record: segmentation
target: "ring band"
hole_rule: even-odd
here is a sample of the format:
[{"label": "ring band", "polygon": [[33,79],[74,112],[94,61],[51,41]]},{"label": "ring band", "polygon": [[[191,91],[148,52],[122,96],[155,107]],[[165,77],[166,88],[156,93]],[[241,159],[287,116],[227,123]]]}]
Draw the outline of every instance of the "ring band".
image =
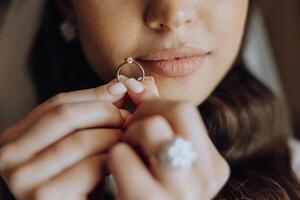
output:
[{"label": "ring band", "polygon": [[139,76],[138,81],[143,82],[145,78],[145,72],[142,66],[131,57],[127,57],[129,58],[125,58],[125,62],[122,63],[118,66],[117,71],[117,80],[120,82],[121,81],[120,76],[120,72],[122,67],[127,64],[133,64],[137,66],[141,69],[142,73],[142,77],[140,77]]},{"label": "ring band", "polygon": [[171,141],[164,147],[163,147],[161,151],[159,151],[156,157],[161,164],[166,166],[170,166],[177,169],[182,169],[187,170],[191,169],[193,164],[197,159],[197,154],[193,147],[192,143],[180,137],[176,137]]}]

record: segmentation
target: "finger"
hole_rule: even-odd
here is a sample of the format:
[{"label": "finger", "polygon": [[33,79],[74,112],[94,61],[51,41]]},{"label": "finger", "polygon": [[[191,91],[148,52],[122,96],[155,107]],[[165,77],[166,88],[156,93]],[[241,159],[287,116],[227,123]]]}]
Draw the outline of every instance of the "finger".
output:
[{"label": "finger", "polygon": [[166,100],[160,99],[161,100],[156,100],[145,102],[140,106],[136,110],[131,116],[129,121],[126,122],[126,127],[138,120],[154,115],[160,115],[164,117],[169,123],[174,131],[176,135],[181,135],[188,139],[188,140],[193,141],[197,144],[198,150],[200,151],[204,149],[208,146],[214,146],[208,136],[206,128],[198,110],[192,103],[186,102],[182,102]]},{"label": "finger", "polygon": [[56,177],[47,182],[43,184],[33,191],[31,195],[33,200],[34,199],[52,200],[55,199],[73,200],[82,199],[87,199],[88,195],[104,176],[103,171],[104,163],[106,159],[106,155],[96,155],[86,159],[82,161],[76,165],[68,169]]},{"label": "finger", "polygon": [[74,165],[84,159],[98,153],[104,153],[118,141],[122,133],[121,130],[115,129],[91,129],[89,130],[84,130],[78,131],[72,135],[64,139],[53,145],[17,168],[18,169],[13,169],[13,173],[8,176],[9,183],[19,190],[24,190],[28,191],[36,187],[44,182],[61,173],[68,168]]},{"label": "finger", "polygon": [[[192,173],[165,168],[155,167],[158,175],[164,182],[167,185],[179,194],[186,194],[186,191],[198,191],[192,189],[195,185],[199,185],[199,182],[206,184],[207,188],[207,193],[215,192],[225,183],[229,176],[230,169],[227,163],[217,150],[208,136],[208,132],[196,107],[190,103],[186,102],[180,102],[164,100],[156,100],[154,101],[144,102],[135,112],[132,116],[128,126],[127,125],[127,130],[136,123],[156,115],[160,115],[166,120],[156,120],[135,126],[136,129],[130,131],[135,133],[136,138],[140,137],[153,140],[153,142],[149,141],[142,141],[137,139],[144,148],[148,148],[147,152],[151,152],[151,143],[154,153],[158,147],[155,144],[159,145],[166,140],[166,134],[171,127],[174,135],[185,138],[191,142],[198,155],[198,159],[193,164]],[[157,159],[150,159],[151,166],[159,166],[159,163],[156,164]],[[161,129],[155,129],[160,127],[165,127],[165,130]],[[144,137],[140,135],[151,135]],[[217,181],[212,183],[212,180],[216,180]],[[140,130],[139,126],[144,128]],[[158,142],[160,137],[161,142]]]},{"label": "finger", "polygon": [[125,107],[124,106],[126,102],[129,98],[127,94],[125,94],[122,99],[121,99],[115,103],[113,104],[115,105],[119,108],[121,109]]},{"label": "finger", "polygon": [[168,123],[162,116],[158,115],[152,115],[154,116],[147,117],[137,121],[127,128],[126,132],[122,136],[124,141],[125,141],[132,145],[141,147],[146,154],[150,155],[154,155],[166,144],[173,139],[174,135],[173,131],[171,127]]},{"label": "finger", "polygon": [[127,89],[123,83],[124,82],[119,82],[115,79],[109,82],[110,83],[95,88],[75,91],[63,93],[61,93],[49,99],[36,107],[28,114],[21,120],[3,132],[0,136],[0,144],[6,144],[11,142],[22,134],[29,127],[37,120],[48,112],[52,109],[59,106],[65,104],[82,102],[93,101],[107,101],[115,104],[121,108],[126,99],[126,95]]},{"label": "finger", "polygon": [[119,109],[120,113],[122,116],[124,120],[124,124],[126,120],[129,120],[127,119],[131,117],[130,116],[133,114],[128,111],[124,109]]},{"label": "finger", "polygon": [[82,90],[74,91],[60,94],[52,99],[49,99],[48,102],[50,107],[57,106],[67,103],[85,102],[88,101],[105,101],[109,102],[114,103],[118,101],[126,94],[127,90],[123,82],[118,82],[115,78],[108,83],[95,88],[86,89]]},{"label": "finger", "polygon": [[[183,102],[164,100],[160,99],[160,100],[145,102],[140,106],[137,109],[132,115],[127,123],[126,129],[132,124],[142,119],[155,115],[160,115],[165,118],[173,130],[175,135],[182,137],[188,140],[193,143],[194,148],[198,155],[201,159],[197,159],[195,163],[195,168],[199,169],[203,174],[203,172],[208,176],[214,177],[216,173],[216,170],[211,170],[215,167],[221,164],[216,165],[215,160],[221,160],[220,163],[224,163],[220,166],[225,166],[224,168],[228,168],[227,164],[218,151],[214,145],[209,137],[208,132],[202,119],[200,113],[196,107],[192,104],[188,102]],[[213,158],[219,158],[217,159],[211,159]]]},{"label": "finger", "polygon": [[77,130],[81,129],[99,127],[105,128],[120,127],[124,124],[124,120],[118,108],[112,104],[105,102],[84,102],[80,103],[66,104],[60,107],[56,108],[40,119],[21,137],[12,143],[9,144],[0,149],[0,169],[5,170],[6,168],[10,168],[27,160],[40,151],[46,148],[50,145]]},{"label": "finger", "polygon": [[146,77],[143,83],[141,83],[135,79],[133,77],[124,82],[128,89],[128,95],[130,99],[134,102],[134,104],[138,105],[145,101],[149,100],[158,99],[159,97],[159,92],[153,77],[149,76],[150,77]]},{"label": "finger", "polygon": [[132,144],[141,148],[146,155],[150,163],[152,171],[154,175],[162,184],[168,188],[172,188],[178,191],[184,188],[191,183],[195,174],[194,170],[186,171],[187,170],[174,169],[162,165],[157,159],[157,155],[163,147],[171,142],[175,136],[173,131],[167,120],[161,116],[157,115],[145,118],[134,123],[129,127],[124,136],[127,141]]},{"label": "finger", "polygon": [[[108,156],[108,165],[109,169],[114,177],[116,181],[118,191],[118,195],[123,196],[124,199],[144,199],[145,195],[157,188],[157,184],[155,180],[150,173],[142,161],[130,146],[124,143],[119,143],[112,148]],[[143,190],[136,189],[142,186]]]}]

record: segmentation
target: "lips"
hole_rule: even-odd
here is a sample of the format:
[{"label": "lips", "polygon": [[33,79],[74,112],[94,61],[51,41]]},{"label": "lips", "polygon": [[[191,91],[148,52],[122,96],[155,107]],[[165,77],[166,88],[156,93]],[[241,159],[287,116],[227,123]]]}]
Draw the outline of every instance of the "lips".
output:
[{"label": "lips", "polygon": [[202,64],[209,52],[202,49],[191,47],[186,47],[184,48],[172,48],[159,50],[143,56],[137,58],[135,59],[148,69],[153,72],[163,76],[171,77],[175,77],[188,75],[198,70]]}]

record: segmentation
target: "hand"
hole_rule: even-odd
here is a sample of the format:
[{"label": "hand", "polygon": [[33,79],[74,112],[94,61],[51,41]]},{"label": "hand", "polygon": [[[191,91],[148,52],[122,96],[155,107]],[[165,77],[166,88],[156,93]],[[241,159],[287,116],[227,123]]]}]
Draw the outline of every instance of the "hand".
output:
[{"label": "hand", "polygon": [[87,195],[103,177],[103,165],[106,155],[106,151],[114,144],[118,141],[122,133],[121,128],[129,112],[119,108],[123,105],[127,88],[123,83],[118,83],[114,80],[107,84],[96,88],[60,94],[50,99],[37,107],[24,118],[3,132],[0,139],[0,172],[10,189],[17,199],[86,199]]},{"label": "hand", "polygon": [[[144,102],[136,109],[127,125],[127,129],[124,136],[125,143],[119,143],[114,146],[109,153],[108,162],[109,168],[115,178],[117,185],[119,199],[160,199],[164,200],[173,199],[201,199],[205,200],[212,199],[221,189],[227,181],[230,173],[229,165],[216,149],[209,137],[206,129],[198,110],[191,103],[171,101],[158,99]],[[166,144],[174,138],[174,136],[180,136],[192,142],[198,155],[198,157],[191,170],[184,170],[167,168],[159,163],[155,156],[158,151]],[[139,155],[136,149],[142,149],[142,155],[146,155],[146,163]]]}]

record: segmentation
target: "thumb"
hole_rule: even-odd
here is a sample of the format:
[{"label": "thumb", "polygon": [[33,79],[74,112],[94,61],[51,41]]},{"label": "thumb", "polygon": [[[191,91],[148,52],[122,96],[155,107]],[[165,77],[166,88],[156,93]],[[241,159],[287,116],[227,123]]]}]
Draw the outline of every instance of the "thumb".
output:
[{"label": "thumb", "polygon": [[[128,89],[128,95],[134,104],[138,105],[145,101],[153,100],[156,99],[160,98],[159,92],[156,84],[155,81],[154,77],[150,76],[147,76],[142,83],[133,78],[128,79],[125,83]],[[137,91],[136,88],[143,88]]]},{"label": "thumb", "polygon": [[[119,108],[123,108],[126,101],[127,101],[128,97],[127,95],[124,95],[123,98],[114,103],[114,105],[115,105]],[[120,75],[120,81],[122,82],[124,82],[129,79],[125,76],[124,75]],[[118,82],[117,78],[113,79],[108,83],[116,83]]]}]

